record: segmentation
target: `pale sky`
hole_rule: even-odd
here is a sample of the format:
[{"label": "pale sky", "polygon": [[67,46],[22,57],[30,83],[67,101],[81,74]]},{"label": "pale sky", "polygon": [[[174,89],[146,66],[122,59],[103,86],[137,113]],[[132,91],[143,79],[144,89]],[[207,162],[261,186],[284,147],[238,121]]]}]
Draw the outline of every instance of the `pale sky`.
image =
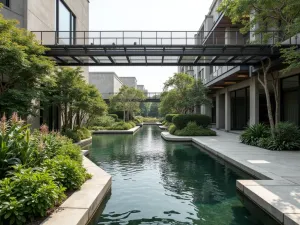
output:
[{"label": "pale sky", "polygon": [[[120,31],[133,30],[161,31],[159,30],[170,31],[174,30],[179,31],[197,31],[200,27],[205,17],[213,0],[126,0],[90,0],[90,31],[109,31],[116,30]],[[139,84],[143,84],[148,91],[153,92],[161,92],[165,81],[177,71],[177,67],[163,67],[159,66],[155,67],[152,66],[144,67],[90,67],[90,71],[109,71],[114,72],[119,76],[133,76],[137,78]]]}]

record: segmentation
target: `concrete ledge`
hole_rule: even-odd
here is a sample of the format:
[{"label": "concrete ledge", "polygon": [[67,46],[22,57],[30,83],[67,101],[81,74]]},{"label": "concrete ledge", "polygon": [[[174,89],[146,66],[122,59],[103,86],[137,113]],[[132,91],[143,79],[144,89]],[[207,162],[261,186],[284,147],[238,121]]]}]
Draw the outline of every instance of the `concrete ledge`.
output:
[{"label": "concrete ledge", "polygon": [[169,141],[190,141],[200,147],[205,151],[213,156],[220,158],[241,170],[261,180],[237,180],[236,187],[240,192],[275,219],[278,223],[286,225],[300,225],[300,168],[299,164],[300,156],[300,152],[285,152],[271,151],[251,146],[245,145],[239,142],[238,135],[217,131],[218,136],[214,137],[180,137],[172,135],[167,132],[161,132],[162,138]]},{"label": "concrete ledge", "polygon": [[180,142],[190,142],[192,141],[192,137],[176,136],[172,135],[168,132],[162,132],[161,135],[162,138],[167,141]]},{"label": "concrete ledge", "polygon": [[168,127],[164,126],[160,126],[158,127],[162,130],[168,130]]},{"label": "concrete ledge", "polygon": [[75,143],[75,144],[80,146],[81,147],[87,146],[88,145],[92,143],[92,137],[90,137],[90,138],[82,140],[79,142]]},{"label": "concrete ledge", "polygon": [[137,132],[140,128],[140,126],[137,126],[133,128],[128,130],[104,130],[94,131],[93,134],[133,134]]},{"label": "concrete ledge", "polygon": [[86,225],[91,219],[99,206],[102,202],[104,198],[111,188],[111,176],[104,171],[92,162],[87,158],[83,156],[83,164],[89,173],[93,175],[92,179],[85,182],[81,188],[81,189],[72,194],[59,208],[42,223],[42,225]]}]

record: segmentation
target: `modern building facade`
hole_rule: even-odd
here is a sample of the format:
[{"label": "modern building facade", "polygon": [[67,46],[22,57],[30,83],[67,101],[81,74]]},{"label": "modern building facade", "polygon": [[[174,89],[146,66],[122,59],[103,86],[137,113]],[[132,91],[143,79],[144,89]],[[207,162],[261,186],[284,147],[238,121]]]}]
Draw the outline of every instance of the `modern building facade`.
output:
[{"label": "modern building facade", "polygon": [[122,81],[120,79],[115,72],[90,72],[89,75],[89,83],[95,85],[101,94],[104,100],[105,99],[109,99],[110,96],[115,93],[119,92],[120,89],[123,85]]},{"label": "modern building facade", "polygon": [[[1,12],[6,19],[15,19],[19,21],[19,27],[24,28],[30,31],[60,31],[58,34],[57,41],[66,43],[74,41],[75,35],[73,31],[79,30],[89,30],[89,0],[1,0],[1,2],[4,6]],[[60,114],[57,107],[51,107],[40,112],[35,112],[41,116],[35,117],[29,117],[27,122],[31,123],[33,128],[38,128],[43,123],[47,123],[50,129],[58,130],[61,126]],[[82,67],[83,74],[88,81],[88,67]],[[51,39],[54,37],[44,37],[43,39],[47,40],[47,38]],[[37,104],[41,104],[38,101]],[[37,37],[38,33],[36,33]]]},{"label": "modern building facade", "polygon": [[131,87],[137,89],[137,79],[134,77],[119,77],[122,82],[125,86]]},{"label": "modern building facade", "polygon": [[89,83],[95,85],[101,94],[104,100],[108,100],[112,95],[118,93],[120,89],[123,85],[125,86],[132,87],[136,89],[141,90],[147,95],[148,91],[146,90],[144,85],[137,85],[137,79],[134,77],[120,77],[114,72],[90,72],[89,75]]},{"label": "modern building facade", "polygon": [[[251,66],[242,66],[243,61],[250,60],[246,58],[225,57],[223,60],[229,61],[239,60],[241,66],[212,66],[190,67],[179,67],[177,71],[187,73],[201,80],[209,88],[210,92],[209,96],[212,101],[212,107],[208,106],[202,106],[194,111],[211,116],[216,128],[228,131],[233,130],[243,130],[248,124],[264,123],[268,124],[267,106],[265,94],[263,88],[258,81],[256,71],[260,68],[255,68]],[[248,34],[246,37],[238,32],[240,27],[231,23],[231,20],[222,13],[217,12],[217,9],[222,0],[213,0],[212,4],[195,38],[195,44],[200,44],[204,45],[212,40],[211,35],[220,35],[212,39],[218,44],[235,45],[243,44],[246,39],[252,41],[256,38]],[[272,72],[280,77],[277,85],[279,85],[280,111],[280,119],[283,121],[290,121],[300,126],[300,68],[290,72],[289,74],[281,74],[279,70],[284,67],[277,65],[277,68],[271,68]],[[275,110],[275,102],[273,90],[271,86],[271,75],[269,75],[270,92],[273,111]],[[202,57],[200,60],[211,62],[214,58]]]}]

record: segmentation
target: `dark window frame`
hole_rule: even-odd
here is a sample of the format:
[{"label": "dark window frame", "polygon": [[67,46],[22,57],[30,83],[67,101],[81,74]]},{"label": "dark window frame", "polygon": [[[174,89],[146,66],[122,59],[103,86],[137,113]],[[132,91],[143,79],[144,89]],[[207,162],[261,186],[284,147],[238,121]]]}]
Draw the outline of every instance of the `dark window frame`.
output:
[{"label": "dark window frame", "polygon": [[[59,43],[59,31],[60,33],[59,26],[59,8],[59,4],[62,3],[66,8],[69,11],[70,15],[70,38],[69,43],[72,44],[76,44],[76,24],[77,18],[76,16],[70,8],[65,2],[64,0],[56,0],[56,27],[57,35],[56,33],[57,42],[55,43]],[[63,32],[62,30],[61,32]]]},{"label": "dark window frame", "polygon": [[10,0],[2,0],[1,3],[6,7],[10,7]]},{"label": "dark window frame", "polygon": [[[288,77],[285,77],[280,80],[280,120],[283,121],[284,121],[285,105],[283,100],[284,98],[284,93],[290,92],[293,91],[297,91],[298,93],[298,105],[300,106],[300,74],[296,74]],[[298,76],[299,77],[298,80],[298,87],[293,87],[288,89],[284,89],[283,86],[283,82],[284,80],[290,78],[296,76],[294,77]],[[300,114],[299,112],[298,117],[299,124],[296,125],[300,126]],[[300,108],[299,109],[300,111]]]}]

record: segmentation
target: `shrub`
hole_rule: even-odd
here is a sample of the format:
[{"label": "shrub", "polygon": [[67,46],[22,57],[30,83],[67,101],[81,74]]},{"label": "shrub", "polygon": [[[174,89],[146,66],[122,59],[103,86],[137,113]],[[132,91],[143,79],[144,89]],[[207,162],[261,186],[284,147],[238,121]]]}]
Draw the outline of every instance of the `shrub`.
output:
[{"label": "shrub", "polygon": [[207,128],[211,123],[211,117],[205,115],[195,114],[188,114],[184,115],[178,115],[173,117],[173,122],[178,130],[179,128],[180,130],[185,128],[189,122],[195,122],[197,125],[202,127],[203,128]]},{"label": "shrub", "polygon": [[261,138],[266,138],[270,136],[270,131],[268,127],[265,125],[260,123],[258,124],[252,125],[247,127],[245,131],[242,133],[240,137],[240,141],[245,144],[256,146],[258,146],[258,143]]},{"label": "shrub", "polygon": [[143,120],[139,117],[135,117],[133,121],[135,124],[142,124],[143,122]]},{"label": "shrub", "polygon": [[175,131],[175,135],[182,136],[216,136],[216,132],[212,130],[207,128],[203,128],[199,126],[198,126],[196,122],[189,122],[185,128],[181,130],[177,130]]},{"label": "shrub", "polygon": [[11,170],[13,165],[22,164],[34,164],[36,159],[32,156],[35,154],[36,148],[30,144],[30,130],[28,125],[24,125],[18,118],[17,114],[14,114],[11,120],[7,121],[5,117],[2,117],[0,124],[0,179],[4,177],[7,171]]},{"label": "shrub", "polygon": [[101,130],[105,130],[105,128],[100,126],[93,126],[89,128],[94,131]]},{"label": "shrub", "polygon": [[59,155],[52,159],[46,160],[42,165],[54,178],[55,181],[60,185],[61,185],[69,190],[76,190],[80,188],[81,186],[85,181],[87,177],[87,173],[85,169],[79,163],[67,156]]},{"label": "shrub", "polygon": [[165,119],[167,122],[172,123],[173,117],[177,116],[178,115],[180,114],[167,114],[165,117]]},{"label": "shrub", "polygon": [[76,129],[78,133],[79,130],[81,136],[80,137],[81,140],[86,139],[91,137],[91,133],[87,128],[83,127]]},{"label": "shrub", "polygon": [[175,134],[176,128],[176,127],[173,123],[168,129],[169,133],[171,134]]},{"label": "shrub", "polygon": [[109,116],[113,118],[114,118],[115,121],[119,120],[118,119],[118,115],[116,114],[109,114],[106,116]]},{"label": "shrub", "polygon": [[279,122],[275,127],[275,136],[273,139],[271,136],[266,138],[261,138],[258,142],[258,146],[264,148],[271,150],[283,151],[284,150],[300,150],[300,131],[298,127],[294,124],[287,122]]},{"label": "shrub", "polygon": [[70,129],[66,129],[65,131],[62,131],[62,135],[63,135],[71,139],[75,143],[80,141],[82,136],[83,136],[83,133],[80,131],[78,131]]},{"label": "shrub", "polygon": [[[66,156],[73,160],[79,162],[77,163],[82,163],[83,156],[82,155],[81,148],[77,145],[72,144],[71,142],[60,147],[57,151],[56,155],[59,155]],[[55,156],[51,157],[52,158]]]},{"label": "shrub", "polygon": [[115,121],[115,119],[113,117],[109,116],[103,116],[94,118],[90,121],[89,120],[88,126],[98,126],[107,127],[112,126],[112,125]]},{"label": "shrub", "polygon": [[132,128],[136,126],[136,123],[132,121],[127,122],[132,126]]},{"label": "shrub", "polygon": [[120,122],[114,123],[112,127],[109,127],[106,129],[111,130],[128,130],[134,127],[135,125],[133,126],[132,124],[124,122],[123,120],[122,122]]},{"label": "shrub", "polygon": [[50,174],[46,172],[36,171],[32,169],[24,169],[20,168],[15,171],[12,177],[6,178],[0,181],[0,220],[2,224],[24,224],[35,217],[45,216],[48,210],[61,203],[65,197],[64,192],[65,188],[56,184]]}]

